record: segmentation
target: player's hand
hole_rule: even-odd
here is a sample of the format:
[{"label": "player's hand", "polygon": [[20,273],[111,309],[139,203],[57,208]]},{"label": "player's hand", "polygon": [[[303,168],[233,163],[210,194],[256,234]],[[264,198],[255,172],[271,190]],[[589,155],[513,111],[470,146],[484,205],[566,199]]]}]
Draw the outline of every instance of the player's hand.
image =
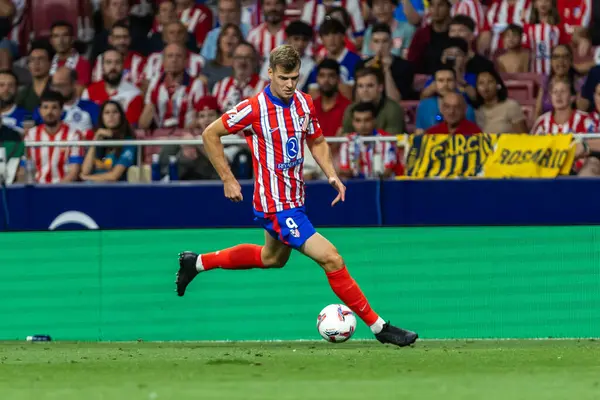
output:
[{"label": "player's hand", "polygon": [[224,182],[224,189],[225,197],[229,199],[234,202],[242,202],[243,198],[241,191],[241,186],[238,181],[234,178],[231,179]]},{"label": "player's hand", "polygon": [[345,200],[345,194],[346,188],[343,184],[338,177],[331,177],[330,179],[329,177],[329,182],[334,188],[338,193],[338,194],[331,204],[332,207],[340,201],[344,202]]}]

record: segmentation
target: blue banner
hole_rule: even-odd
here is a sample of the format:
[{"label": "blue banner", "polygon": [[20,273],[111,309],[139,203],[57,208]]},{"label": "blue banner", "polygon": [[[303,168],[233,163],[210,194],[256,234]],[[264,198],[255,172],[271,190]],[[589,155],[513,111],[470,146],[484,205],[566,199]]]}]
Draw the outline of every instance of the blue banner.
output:
[{"label": "blue banner", "polygon": [[[497,225],[557,225],[600,224],[600,210],[594,200],[600,197],[600,179],[560,178],[556,179],[492,180],[487,179],[379,181],[373,180],[356,180],[346,182],[348,189],[345,203],[330,207],[336,192],[325,182],[308,182],[306,189],[306,206],[309,217],[315,226],[408,226]],[[244,202],[232,203],[224,197],[221,183],[184,183],[141,185],[122,183],[103,185],[83,184],[30,186],[16,185],[0,190],[0,230],[21,231],[67,229],[153,229],[215,227],[255,227],[252,210],[252,182],[242,183]]]}]

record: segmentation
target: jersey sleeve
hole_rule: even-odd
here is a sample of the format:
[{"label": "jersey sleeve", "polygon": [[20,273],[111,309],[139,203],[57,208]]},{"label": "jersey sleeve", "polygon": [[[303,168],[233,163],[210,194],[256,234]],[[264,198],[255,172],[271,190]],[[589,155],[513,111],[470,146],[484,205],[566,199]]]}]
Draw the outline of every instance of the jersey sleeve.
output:
[{"label": "jersey sleeve", "polygon": [[[69,150],[69,154],[68,163],[71,164],[82,164],[85,152],[83,148],[79,146],[71,146]],[[71,140],[77,141],[82,140],[82,134],[78,131],[68,138]]]},{"label": "jersey sleeve", "polygon": [[322,129],[319,122],[317,117],[316,112],[313,101],[309,98],[308,100],[311,117],[309,123],[307,135],[312,139],[315,139],[323,135]]},{"label": "jersey sleeve", "polygon": [[543,132],[543,129],[545,114],[541,115],[543,116],[538,117],[538,118],[535,122],[531,132],[532,135],[541,135],[546,133],[547,132]]},{"label": "jersey sleeve", "polygon": [[244,100],[228,111],[221,116],[221,119],[227,131],[231,134],[242,131],[252,126],[256,119],[256,115],[257,113],[250,100]]}]

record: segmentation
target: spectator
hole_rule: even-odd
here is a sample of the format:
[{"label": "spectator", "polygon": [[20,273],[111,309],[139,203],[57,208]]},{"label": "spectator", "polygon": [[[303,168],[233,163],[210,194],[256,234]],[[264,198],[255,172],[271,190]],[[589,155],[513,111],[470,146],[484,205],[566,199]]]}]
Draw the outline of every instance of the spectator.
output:
[{"label": "spectator", "polygon": [[[207,156],[204,150],[203,146],[186,145],[182,146],[176,145],[168,145],[162,147],[159,157],[162,175],[168,174],[170,156],[175,156],[177,160],[179,180],[196,180],[219,179],[219,177]],[[216,100],[213,96],[205,96],[199,100],[195,106],[198,113],[195,126],[200,134],[205,130],[208,125],[217,119],[221,113]],[[190,133],[185,133],[182,139],[199,139],[201,135],[195,136]]]},{"label": "spectator", "polygon": [[419,26],[422,25],[422,20],[426,12],[426,8],[425,1],[421,0],[401,0],[395,10],[394,15],[395,19],[400,22],[407,22],[415,26]]},{"label": "spectator", "polygon": [[594,92],[594,110],[589,113],[590,118],[594,121],[593,129],[588,129],[588,131],[592,131],[595,133],[600,133],[600,83],[595,86]]},{"label": "spectator", "polygon": [[377,23],[370,27],[371,31],[369,48],[373,49],[375,56],[371,57],[359,62],[356,67],[356,71],[365,66],[380,68],[384,74],[385,86],[385,91],[388,97],[396,101],[414,99],[419,98],[413,87],[414,75],[411,63],[398,56],[392,54],[392,41],[389,26]]},{"label": "spectator", "polygon": [[481,128],[466,118],[466,109],[467,105],[464,97],[457,93],[452,92],[447,94],[442,98],[441,111],[443,118],[443,122],[433,126],[426,130],[426,134],[454,134],[469,135],[482,133]]},{"label": "spectator", "polygon": [[113,48],[109,48],[102,56],[103,80],[93,83],[83,92],[82,99],[89,100],[100,106],[109,100],[114,100],[120,103],[125,110],[127,119],[131,125],[137,124],[141,114],[143,106],[143,100],[141,91],[131,83],[126,81],[123,77],[124,73],[123,64],[123,54],[119,51]]},{"label": "spectator", "polygon": [[329,59],[324,59],[317,67],[317,80],[319,91],[319,96],[314,99],[315,112],[321,126],[324,136],[335,136],[341,133],[342,119],[347,108],[351,104],[350,100],[343,96],[338,89],[340,78],[340,67],[336,60]]},{"label": "spectator", "polygon": [[[69,147],[28,147],[28,158],[32,160],[36,170],[35,180],[39,183],[60,183],[76,181],[79,175],[81,164],[83,160],[82,153],[77,145]],[[36,142],[47,141],[56,142],[81,140],[81,133],[61,121],[61,117],[63,105],[63,98],[61,94],[47,89],[40,98],[40,111],[42,123],[28,130],[25,136],[25,142]]]},{"label": "spectator", "polygon": [[581,133],[586,133],[594,124],[593,119],[586,113],[573,109],[573,105],[576,93],[572,84],[566,79],[554,79],[549,85],[552,106],[552,110],[545,113],[539,117],[535,123],[531,133],[535,135],[552,134]]},{"label": "spectator", "polygon": [[[456,73],[454,69],[448,66],[441,66],[434,75],[434,82],[431,86],[435,85],[437,96],[425,99],[420,102],[417,109],[416,122],[416,133],[420,134],[429,128],[443,121],[443,114],[440,112],[442,100],[448,93],[453,93],[457,92],[456,83]],[[467,104],[466,116],[469,121],[475,122],[475,114],[471,106]]]},{"label": "spectator", "polygon": [[23,131],[23,123],[27,116],[27,111],[24,109],[16,105],[16,97],[18,82],[16,75],[11,70],[0,70],[0,115],[2,119],[2,124],[22,133]]},{"label": "spectator", "polygon": [[484,133],[524,133],[528,132],[524,114],[519,103],[512,99],[508,99],[508,91],[499,74],[493,70],[481,72],[478,76],[477,81],[477,103],[479,108],[476,111],[476,117],[477,125],[483,128]]},{"label": "spectator", "polygon": [[450,4],[449,0],[432,0],[429,9],[431,17],[431,23],[418,29],[414,35],[409,48],[407,57],[408,61],[413,63],[416,73],[431,74],[435,71],[435,67],[439,62],[443,50],[448,37],[448,30],[451,19],[450,14]]},{"label": "spectator", "polygon": [[[453,67],[455,72],[457,88],[461,92],[471,101],[476,101],[477,95],[475,88],[477,76],[466,71],[467,52],[468,52],[467,42],[459,38],[451,38],[447,43],[441,57],[441,64]],[[421,94],[421,99],[436,95],[437,88],[433,77],[426,82],[425,88]]]},{"label": "spectator", "polygon": [[194,35],[188,34],[186,30],[186,25],[182,23],[183,29],[173,28],[170,32],[166,32],[166,27],[171,24],[181,22],[177,15],[175,2],[172,0],[163,0],[159,5],[158,14],[153,28],[149,34],[149,38],[145,47],[146,54],[159,53],[164,49],[165,45],[173,41],[179,41],[185,44],[189,51],[195,53],[199,52],[198,44],[195,39]]},{"label": "spectator", "polygon": [[580,95],[577,100],[577,109],[584,111],[589,111],[593,110],[594,102],[594,94],[596,86],[600,83],[600,64],[590,69],[589,73],[581,90]]},{"label": "spectator", "polygon": [[213,15],[211,10],[205,4],[198,3],[193,0],[175,0],[177,14],[181,22],[187,29],[188,34],[195,39],[195,42],[200,45],[204,42],[207,35],[213,26]]},{"label": "spectator", "polygon": [[268,85],[268,82],[263,80],[255,71],[257,70],[258,54],[252,45],[247,42],[242,42],[235,48],[233,56],[233,74],[219,81],[214,87],[212,93],[216,98],[220,109],[225,110],[232,108],[241,101],[258,93]]},{"label": "spectator", "polygon": [[472,18],[466,15],[455,15],[450,22],[448,36],[451,38],[459,38],[465,40],[467,44],[467,61],[465,69],[466,73],[477,75],[481,72],[494,70],[494,65],[492,61],[478,54],[474,51],[475,47],[475,31],[476,27],[475,22]]},{"label": "spectator", "polygon": [[77,72],[78,82],[81,86],[86,86],[90,83],[91,69],[89,61],[83,57],[75,50],[74,45],[75,38],[73,26],[69,23],[64,21],[59,21],[52,24],[50,42],[55,52],[51,62],[50,75],[54,74],[58,68],[64,66]]},{"label": "spectator", "polygon": [[[118,22],[111,27],[108,42],[110,46],[118,51],[122,54],[124,60],[123,71],[123,75],[122,79],[127,82],[137,85],[141,83],[145,64],[145,59],[140,53],[130,50],[131,44],[131,37],[129,31],[129,27],[122,22]],[[96,59],[93,68],[91,82],[100,82],[103,78],[103,55],[101,54]]]},{"label": "spectator", "polygon": [[384,142],[380,141],[366,143],[359,140],[363,137],[389,137],[389,134],[381,130],[375,128],[376,122],[376,109],[374,104],[370,102],[361,102],[352,106],[351,109],[353,132],[346,137],[347,141],[342,143],[340,147],[340,158],[339,169],[340,177],[345,178],[368,178],[379,177],[388,178],[392,176],[396,167],[397,156],[396,155],[396,147],[394,143],[389,141]]},{"label": "spectator", "polygon": [[209,60],[203,69],[203,75],[207,83],[208,89],[212,91],[215,84],[219,81],[229,76],[233,75],[234,52],[238,45],[244,41],[242,32],[238,26],[233,24],[227,24],[221,28],[219,32],[218,43],[219,43],[216,58]]},{"label": "spectator", "polygon": [[227,25],[234,25],[238,27],[242,34],[242,39],[248,36],[250,28],[247,24],[241,22],[241,0],[218,0],[217,11],[219,26],[213,29],[209,32],[203,45],[202,46],[201,54],[207,61],[215,59],[217,57],[218,47],[220,46],[221,28]]},{"label": "spectator", "polygon": [[[360,47],[356,46],[351,30],[351,25],[352,23],[350,15],[346,9],[342,7],[332,7],[327,13],[324,20],[333,19],[339,21],[344,27],[345,34],[344,39],[345,48],[349,51],[358,54]],[[315,59],[318,62],[327,56],[327,51],[323,44],[321,39],[318,35],[314,44],[313,48],[316,48],[316,51],[313,51]],[[364,38],[360,37],[361,41]]]},{"label": "spectator", "polygon": [[[82,100],[77,96],[76,87],[77,72],[66,67],[59,67],[51,79],[50,89],[60,93],[63,97],[63,112],[61,115],[61,120],[74,129],[80,132],[83,139],[91,139],[92,135],[91,131],[98,122],[99,108],[94,102],[87,100]],[[42,120],[39,109],[36,109],[33,115],[33,119],[36,124],[41,124]]]},{"label": "spectator", "polygon": [[[135,163],[136,155],[136,147],[130,146],[101,147],[91,146],[86,153],[81,170],[80,178],[84,181],[97,182],[113,182],[126,179],[126,170]],[[94,140],[130,140],[134,139],[134,133],[132,128],[126,118],[125,113],[119,103],[113,100],[108,100],[102,105],[98,127],[95,131],[94,136]]]},{"label": "spectator", "polygon": [[130,6],[128,0],[106,0],[107,7],[106,13],[109,20],[107,24],[100,29],[96,29],[96,34],[93,40],[90,59],[94,60],[109,47],[108,39],[110,27],[117,22],[121,22],[129,27],[129,33],[131,37],[131,44],[130,49],[146,55],[145,47],[148,40],[148,32],[150,28],[149,24],[142,18],[133,15],[129,15]]},{"label": "spectator", "polygon": [[[344,44],[344,39],[345,35],[344,26],[338,21],[333,19],[329,19],[324,21],[320,28],[319,33],[326,49],[326,58],[330,58],[337,61],[340,65],[340,70],[341,82],[340,91],[349,97],[351,92],[351,88],[354,83],[354,78],[355,68],[360,60],[360,56],[347,50]],[[309,90],[313,93],[317,92],[316,77],[316,67],[311,73],[307,82]]]},{"label": "spectator", "polygon": [[261,58],[261,64],[268,61],[269,54],[277,46],[284,44],[285,40],[285,29],[287,24],[284,20],[284,16],[286,4],[286,0],[262,0],[263,13],[265,21],[251,30],[248,35],[248,42],[254,46]]},{"label": "spectator", "polygon": [[500,72],[509,73],[523,73],[529,71],[530,51],[524,48],[522,43],[523,29],[521,26],[515,24],[511,24],[502,32],[502,38],[505,52],[497,58],[497,65]]},{"label": "spectator", "polygon": [[[375,105],[376,113],[376,128],[392,134],[399,134],[405,132],[405,126],[404,111],[398,103],[388,98],[384,92],[384,78],[381,70],[370,67],[365,67],[357,72],[356,78],[357,78],[355,93],[355,103],[364,102],[370,102]],[[343,133],[349,133],[353,132],[351,107],[348,107],[344,114],[342,129]]]},{"label": "spectator", "polygon": [[[320,31],[321,26],[325,20],[327,15],[332,11],[336,2],[331,0],[319,1],[321,0],[310,0],[304,4],[302,14],[300,19],[311,26],[314,31]],[[359,49],[362,47],[362,36],[364,35],[365,25],[359,0],[348,0],[342,3],[348,14],[350,20],[348,25],[351,27],[352,35],[355,40],[356,44]]]},{"label": "spectator", "polygon": [[204,65],[204,59],[198,54],[189,51],[186,47],[187,37],[188,35],[185,27],[180,21],[170,23],[164,27],[163,35],[163,39],[166,45],[162,52],[153,53],[148,56],[144,70],[144,77],[148,82],[163,72],[163,56],[168,45],[173,44],[177,44],[186,49],[186,65],[187,63],[186,73],[195,78],[199,76]]},{"label": "spectator", "polygon": [[7,48],[5,46],[13,47],[9,39],[5,39],[6,36],[8,36],[11,30],[13,17],[15,16],[16,10],[15,6],[11,0],[0,0],[0,43],[3,48]]},{"label": "spectator", "polygon": [[[451,10],[451,16],[456,17],[463,16],[469,18],[473,23],[473,31],[474,35],[478,35],[485,29],[486,19],[486,14],[480,0],[459,0],[455,2],[454,1]],[[470,42],[470,48],[475,49],[476,47],[473,42],[473,47]]]},{"label": "spectator", "polygon": [[536,118],[543,113],[553,110],[549,90],[552,80],[567,80],[575,89],[578,93],[582,88],[585,80],[579,76],[573,65],[573,53],[571,47],[567,45],[558,45],[552,49],[551,60],[551,67],[549,76],[545,77],[543,84],[538,93],[536,104],[535,113]]},{"label": "spectator", "polygon": [[478,42],[478,53],[485,54],[495,55],[498,50],[504,49],[501,38],[502,32],[511,24],[522,26],[529,20],[529,16],[531,12],[531,0],[493,0],[487,12],[487,17],[484,31],[479,35]]},{"label": "spectator", "polygon": [[160,128],[184,128],[193,124],[194,113],[193,106],[194,102],[205,95],[207,91],[204,82],[200,79],[193,79],[186,71],[186,50],[183,44],[172,43],[164,49],[164,72],[156,76],[151,82],[146,93],[145,106],[139,120],[139,126],[144,129],[150,128],[153,124]]},{"label": "spectator", "polygon": [[51,49],[39,42],[35,42],[32,46],[29,53],[28,61],[28,67],[32,77],[32,83],[26,86],[19,91],[16,101],[19,106],[31,113],[40,105],[40,97],[47,87],[49,82],[50,61],[53,57]]},{"label": "spectator", "polygon": [[13,72],[17,78],[19,86],[23,86],[31,84],[31,80],[32,80],[30,72],[23,66],[13,62],[13,58],[12,54],[9,49],[4,48],[0,48],[0,70],[9,70]]},{"label": "spectator", "polygon": [[372,57],[378,55],[373,48],[373,42],[371,36],[373,33],[374,27],[378,24],[384,24],[388,26],[391,32],[391,51],[394,56],[400,57],[404,57],[408,49],[415,31],[415,27],[407,22],[399,22],[394,19],[394,9],[398,4],[398,0],[368,0],[367,2],[375,19],[376,24],[368,27],[365,32],[362,49],[362,55],[365,57]]},{"label": "spectator", "polygon": [[[311,27],[307,24],[301,21],[294,21],[289,24],[286,29],[286,42],[294,47],[301,56],[300,75],[297,85],[297,87],[303,89],[305,86],[312,71],[315,67],[315,60],[308,54],[309,46],[312,44],[314,33]],[[264,63],[261,72],[261,78],[268,80],[268,63]]]}]

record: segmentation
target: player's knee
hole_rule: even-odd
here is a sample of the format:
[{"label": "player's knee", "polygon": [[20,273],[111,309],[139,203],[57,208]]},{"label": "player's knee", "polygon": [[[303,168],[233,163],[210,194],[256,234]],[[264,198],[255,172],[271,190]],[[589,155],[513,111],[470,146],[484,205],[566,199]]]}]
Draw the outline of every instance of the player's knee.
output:
[{"label": "player's knee", "polygon": [[289,255],[264,254],[262,256],[262,260],[264,268],[283,268],[286,264],[289,258]]},{"label": "player's knee", "polygon": [[339,270],[344,267],[344,261],[342,257],[337,250],[338,249],[333,248],[333,249],[327,252],[324,257],[321,265],[326,272],[334,272]]}]

